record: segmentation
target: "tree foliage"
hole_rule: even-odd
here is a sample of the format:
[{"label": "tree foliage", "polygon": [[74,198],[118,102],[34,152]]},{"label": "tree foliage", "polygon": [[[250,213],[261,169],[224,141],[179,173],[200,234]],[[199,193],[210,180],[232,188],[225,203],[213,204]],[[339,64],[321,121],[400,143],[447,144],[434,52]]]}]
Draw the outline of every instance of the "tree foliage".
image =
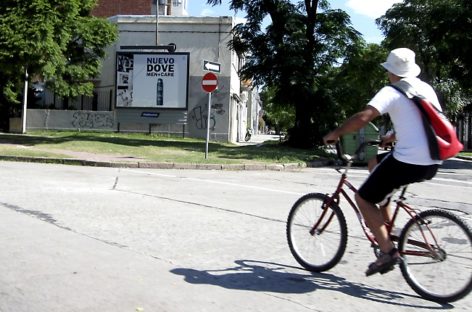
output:
[{"label": "tree foliage", "polygon": [[1,70],[0,83],[1,90],[0,101],[3,105],[17,103],[22,90],[24,73],[27,68],[30,77],[41,77],[50,82],[58,95],[70,97],[82,94],[91,95],[93,88],[92,79],[98,75],[100,68],[100,62],[104,55],[104,48],[117,39],[117,32],[114,26],[105,20],[90,16],[90,12],[96,4],[96,0],[3,0],[0,4],[0,66]]},{"label": "tree foliage", "polygon": [[[289,144],[298,147],[311,147],[319,142],[329,126],[323,113],[329,104],[325,100],[324,93],[320,92],[319,79],[344,58],[355,52],[357,47],[362,41],[358,32],[351,26],[349,16],[343,11],[330,9],[328,1],[322,0],[309,0],[294,2],[286,0],[232,0],[229,8],[246,12],[247,23],[237,25],[233,30],[235,36],[230,47],[241,55],[247,55],[247,61],[239,74],[245,79],[252,79],[256,85],[264,85],[274,92],[273,101],[281,105],[295,107],[295,123],[289,134]],[[265,17],[270,19],[269,26],[265,29],[260,28]],[[208,4],[221,4],[221,0],[207,0]]]},{"label": "tree foliage", "polygon": [[388,83],[386,72],[380,65],[386,58],[388,51],[377,44],[368,44],[346,58],[341,66],[332,68],[331,72],[325,78],[324,89],[328,90],[332,94],[337,107],[338,115],[338,120],[343,120],[353,114],[363,109],[377,91]]},{"label": "tree foliage", "polygon": [[266,87],[261,93],[261,99],[264,104],[264,116],[263,116],[265,123],[270,129],[275,130],[277,134],[284,132],[293,127],[295,119],[295,114],[293,106],[284,106],[274,100],[275,93],[273,88]]},{"label": "tree foliage", "polygon": [[453,115],[460,111],[464,105],[469,104],[472,93],[472,46],[472,1],[468,0],[406,0],[401,3],[396,4],[381,17],[377,21],[386,37],[383,43],[389,49],[400,47],[409,47],[417,53],[417,60],[422,68],[422,77],[433,84],[437,91],[441,94],[449,114]]}]

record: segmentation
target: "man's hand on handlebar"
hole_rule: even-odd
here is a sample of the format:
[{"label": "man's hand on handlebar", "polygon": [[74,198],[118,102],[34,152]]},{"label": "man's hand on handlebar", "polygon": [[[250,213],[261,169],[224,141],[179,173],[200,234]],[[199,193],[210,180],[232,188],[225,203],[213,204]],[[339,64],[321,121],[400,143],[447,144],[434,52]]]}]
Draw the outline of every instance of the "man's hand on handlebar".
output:
[{"label": "man's hand on handlebar", "polygon": [[381,142],[379,145],[379,147],[383,148],[392,147],[392,143],[396,141],[396,137],[394,132],[392,131],[388,131],[387,134],[381,137]]}]

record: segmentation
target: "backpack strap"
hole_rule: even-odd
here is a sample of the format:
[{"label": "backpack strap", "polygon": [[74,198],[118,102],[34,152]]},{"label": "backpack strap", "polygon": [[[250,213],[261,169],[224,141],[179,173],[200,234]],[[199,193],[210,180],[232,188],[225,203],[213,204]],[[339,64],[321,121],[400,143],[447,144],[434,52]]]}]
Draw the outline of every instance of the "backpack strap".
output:
[{"label": "backpack strap", "polygon": [[424,97],[420,96],[408,82],[403,80],[399,81],[395,83],[389,85],[404,95],[414,103],[418,108],[422,114],[423,120],[425,116],[426,118],[426,113],[421,105],[418,101]]},{"label": "backpack strap", "polygon": [[[399,81],[389,85],[390,86],[398,91],[404,95],[414,103],[422,113],[424,116],[428,116],[424,109],[420,102],[422,100],[428,100],[424,96],[420,94],[415,90],[411,84],[404,80]],[[431,105],[439,114],[444,115],[444,113],[434,105],[431,102]]]},{"label": "backpack strap", "polygon": [[[423,125],[428,142],[429,147],[430,155],[432,159],[439,159],[439,148],[436,142],[436,135],[434,130],[429,119],[428,114],[425,109],[420,102],[426,98],[418,94],[410,84],[407,81],[401,80],[395,83],[389,85],[400,92],[413,102],[420,112]],[[438,113],[443,114],[434,105],[430,104]]]},{"label": "backpack strap", "polygon": [[411,84],[404,80],[401,80],[399,81],[389,85],[403,94],[408,98],[412,100],[415,97],[425,98],[416,92],[416,91]]}]

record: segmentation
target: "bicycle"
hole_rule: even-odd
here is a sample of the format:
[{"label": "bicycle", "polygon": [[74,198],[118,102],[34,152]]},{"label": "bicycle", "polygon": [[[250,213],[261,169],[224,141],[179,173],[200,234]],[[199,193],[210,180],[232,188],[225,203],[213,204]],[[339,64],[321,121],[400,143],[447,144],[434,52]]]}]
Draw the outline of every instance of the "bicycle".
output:
[{"label": "bicycle", "polygon": [[[408,284],[415,292],[425,299],[441,303],[446,303],[458,300],[469,294],[472,289],[472,232],[470,226],[457,215],[445,210],[433,209],[418,211],[405,202],[406,186],[404,186],[398,199],[394,200],[395,206],[392,219],[386,226],[391,239],[395,243],[403,260],[400,264],[401,273]],[[287,220],[286,231],[289,248],[296,261],[307,270],[314,272],[322,272],[333,268],[341,259],[346,249],[348,237],[346,220],[340,205],[341,198],[344,198],[354,211],[365,235],[373,248],[375,256],[379,257],[380,250],[372,234],[367,227],[359,209],[345,188],[355,193],[357,190],[348,179],[348,172],[361,151],[368,145],[379,144],[378,140],[362,143],[353,156],[343,155],[339,141],[336,145],[337,154],[342,157],[346,164],[343,172],[340,167],[335,169],[342,175],[333,194],[310,193],[299,198],[292,207]],[[396,235],[392,230],[401,210],[405,212],[408,220],[402,229],[400,235]]]}]

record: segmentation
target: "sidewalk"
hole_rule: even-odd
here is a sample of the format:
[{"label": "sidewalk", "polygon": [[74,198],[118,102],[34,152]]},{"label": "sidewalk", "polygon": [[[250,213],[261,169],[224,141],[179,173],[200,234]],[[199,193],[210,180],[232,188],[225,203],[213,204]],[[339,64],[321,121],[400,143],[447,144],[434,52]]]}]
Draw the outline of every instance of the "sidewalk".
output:
[{"label": "sidewalk", "polygon": [[236,144],[244,146],[245,145],[255,145],[263,143],[269,141],[280,141],[281,137],[278,135],[263,134],[259,134],[257,135],[252,135],[250,140],[246,142],[237,142]]}]

